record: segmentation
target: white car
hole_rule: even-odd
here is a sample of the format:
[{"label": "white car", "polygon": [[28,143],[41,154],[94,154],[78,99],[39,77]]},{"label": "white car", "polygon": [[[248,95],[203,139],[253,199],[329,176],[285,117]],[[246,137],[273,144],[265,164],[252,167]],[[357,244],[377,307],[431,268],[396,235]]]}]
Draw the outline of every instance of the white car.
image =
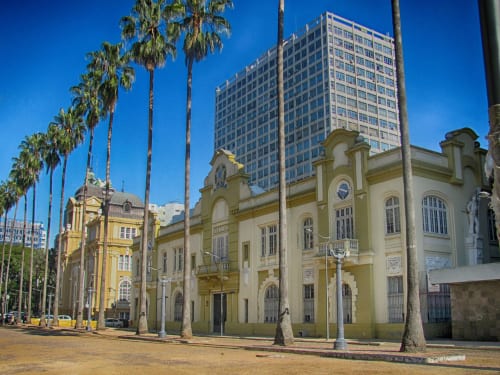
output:
[{"label": "white car", "polygon": [[105,321],[105,325],[106,327],[123,328],[123,321],[119,320],[121,319],[113,318],[107,318]]},{"label": "white car", "polygon": [[58,315],[58,320],[67,320],[71,321],[72,320],[71,316],[67,315]]}]

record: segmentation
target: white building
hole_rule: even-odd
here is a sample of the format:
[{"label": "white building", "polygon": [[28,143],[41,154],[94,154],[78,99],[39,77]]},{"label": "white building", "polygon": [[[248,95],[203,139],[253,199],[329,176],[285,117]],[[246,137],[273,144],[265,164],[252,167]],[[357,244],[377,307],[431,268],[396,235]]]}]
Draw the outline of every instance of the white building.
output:
[{"label": "white building", "polygon": [[[396,73],[393,38],[333,14],[326,12],[285,41],[284,52],[284,71],[287,181],[295,181],[311,176],[314,172],[312,165],[321,153],[321,143],[333,129],[341,128],[359,131],[371,147],[372,154],[400,146],[399,120],[396,90]],[[276,186],[278,181],[277,159],[278,147],[277,125],[276,47],[273,47],[216,89],[215,128],[215,149],[226,149],[235,154],[238,161],[244,164],[252,182],[265,189]]]},{"label": "white building", "polygon": [[[14,227],[12,227],[13,223],[13,219],[8,219],[7,221],[5,241],[10,241],[13,232],[13,243],[17,245],[22,245],[24,234],[24,220],[16,220],[14,223]],[[42,222],[34,222],[33,243],[33,247],[36,249],[44,249],[46,244],[46,231]],[[26,220],[26,234],[24,241],[26,247],[31,247],[32,237],[32,224],[31,220]],[[4,241],[4,221],[2,217],[0,228],[0,242]]]}]

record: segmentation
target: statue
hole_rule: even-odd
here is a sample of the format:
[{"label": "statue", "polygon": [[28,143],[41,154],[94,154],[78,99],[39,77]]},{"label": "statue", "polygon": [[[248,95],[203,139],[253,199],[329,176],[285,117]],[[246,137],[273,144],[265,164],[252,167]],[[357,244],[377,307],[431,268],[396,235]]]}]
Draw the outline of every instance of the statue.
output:
[{"label": "statue", "polygon": [[470,235],[474,235],[478,234],[479,230],[478,213],[478,193],[476,188],[473,195],[467,204],[466,208],[466,212],[468,216],[468,232]]}]

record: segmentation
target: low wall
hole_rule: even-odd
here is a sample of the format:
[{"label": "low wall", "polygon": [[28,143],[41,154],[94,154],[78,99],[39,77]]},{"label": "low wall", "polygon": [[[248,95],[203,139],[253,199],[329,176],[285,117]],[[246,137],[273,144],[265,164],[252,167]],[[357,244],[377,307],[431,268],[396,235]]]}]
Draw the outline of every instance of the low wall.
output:
[{"label": "low wall", "polygon": [[500,341],[500,280],[468,282],[457,284],[451,284],[452,335],[452,339],[461,340]]}]

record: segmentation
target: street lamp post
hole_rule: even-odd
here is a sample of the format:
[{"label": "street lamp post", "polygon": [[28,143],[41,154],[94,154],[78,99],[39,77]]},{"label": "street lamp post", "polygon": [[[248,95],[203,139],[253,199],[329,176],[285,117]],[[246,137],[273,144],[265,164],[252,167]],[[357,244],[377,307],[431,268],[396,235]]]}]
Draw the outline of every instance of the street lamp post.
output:
[{"label": "street lamp post", "polygon": [[219,259],[220,279],[221,284],[220,305],[220,336],[223,336],[223,321],[224,317],[223,306],[223,269],[222,258],[218,255],[211,252],[205,251],[205,254],[210,255]]},{"label": "street lamp post", "polygon": [[87,309],[87,313],[88,317],[87,322],[87,331],[92,331],[91,320],[92,301],[92,294],[93,290],[90,286],[88,289],[88,300],[86,305]]},{"label": "street lamp post", "polygon": [[161,329],[158,335],[161,339],[162,338],[166,337],[165,322],[166,302],[166,283],[171,281],[171,279],[163,278],[160,280],[162,287],[162,293],[161,324]]},{"label": "street lamp post", "polygon": [[346,240],[344,248],[333,248],[333,256],[335,257],[337,265],[336,268],[336,276],[337,298],[337,338],[334,344],[334,349],[339,350],[347,350],[347,343],[344,337],[343,307],[342,294],[342,262],[344,258],[349,256],[349,244],[348,240]]}]

